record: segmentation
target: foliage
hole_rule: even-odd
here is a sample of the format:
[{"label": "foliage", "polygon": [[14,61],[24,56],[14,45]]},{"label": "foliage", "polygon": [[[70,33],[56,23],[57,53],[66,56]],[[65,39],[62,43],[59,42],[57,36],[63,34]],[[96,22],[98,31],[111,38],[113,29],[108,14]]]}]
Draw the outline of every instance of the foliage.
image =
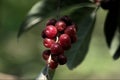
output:
[{"label": "foliage", "polygon": [[[91,39],[91,36],[93,31],[96,18],[96,14],[99,7],[93,3],[88,1],[89,0],[76,0],[72,1],[66,0],[65,1],[61,0],[61,5],[59,5],[60,9],[60,12],[58,12],[56,9],[57,7],[58,6],[53,4],[57,4],[57,0],[42,0],[35,4],[28,14],[26,18],[21,26],[18,34],[18,38],[25,32],[29,30],[36,25],[40,23],[48,17],[53,16],[57,19],[58,13],[61,15],[59,16],[65,15],[69,15],[78,25],[78,42],[73,45],[73,48],[65,53],[67,56],[68,60],[67,65],[69,69],[73,69],[77,67],[84,59],[86,55],[89,48],[89,44]],[[117,49],[115,49],[113,58],[116,59],[118,59],[120,56],[120,39],[119,41],[120,34],[120,30],[119,21],[118,17],[119,17],[118,13],[119,11],[118,7],[119,7],[118,5],[114,7],[116,9],[109,10],[106,19],[105,23],[104,28],[106,39],[106,41],[109,47],[111,47],[113,39],[116,34],[118,33],[117,40],[118,38],[118,45]],[[46,67],[45,67],[39,77],[40,79],[44,77],[47,77],[43,79],[47,80],[45,79],[51,80],[53,76],[54,75],[48,77],[48,75],[53,74],[48,72],[52,72]],[[65,5],[68,4],[70,5]],[[55,15],[57,16],[54,16]],[[54,71],[53,72],[54,74]]]}]

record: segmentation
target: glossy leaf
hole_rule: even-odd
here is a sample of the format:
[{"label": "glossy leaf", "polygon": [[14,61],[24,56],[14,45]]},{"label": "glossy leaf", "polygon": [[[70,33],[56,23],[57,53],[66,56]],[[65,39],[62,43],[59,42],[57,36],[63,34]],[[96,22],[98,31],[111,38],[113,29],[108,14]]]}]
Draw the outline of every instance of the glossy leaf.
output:
[{"label": "glossy leaf", "polygon": [[39,13],[38,9],[43,7],[43,5],[41,5],[45,2],[41,1],[36,4],[34,6],[28,14],[26,18],[21,25],[17,36],[19,38],[23,33],[24,32],[28,30],[34,26],[35,25],[39,23],[42,19],[39,15]]},{"label": "glossy leaf", "polygon": [[56,0],[51,1],[47,0],[42,0],[38,2],[32,7],[32,8],[28,14],[26,18],[23,22],[21,26],[20,27],[18,34],[18,38],[25,32],[32,28],[33,27],[37,24],[39,23],[45,18],[49,15],[50,15],[51,12],[55,10],[56,10],[56,5],[52,5],[56,3]]},{"label": "glossy leaf", "polygon": [[[78,35],[78,39],[77,43],[73,44],[71,50],[67,51],[66,53],[68,60],[67,65],[69,69],[72,69],[78,66],[84,59],[86,55],[88,50],[91,37],[92,32],[93,30],[96,17],[96,12],[95,8],[86,7],[85,9],[84,7],[85,12],[82,14],[79,13],[77,9],[76,11],[78,12],[75,12],[71,15],[77,16],[79,16],[73,19],[77,21],[78,26],[78,30],[77,35]],[[79,11],[82,10],[83,10],[83,9],[79,9]],[[78,19],[79,19],[79,23],[77,20]],[[83,16],[81,19],[81,15]]]},{"label": "glossy leaf", "polygon": [[46,65],[45,67],[41,72],[36,79],[37,80],[52,80],[54,75],[55,70],[50,70]]}]

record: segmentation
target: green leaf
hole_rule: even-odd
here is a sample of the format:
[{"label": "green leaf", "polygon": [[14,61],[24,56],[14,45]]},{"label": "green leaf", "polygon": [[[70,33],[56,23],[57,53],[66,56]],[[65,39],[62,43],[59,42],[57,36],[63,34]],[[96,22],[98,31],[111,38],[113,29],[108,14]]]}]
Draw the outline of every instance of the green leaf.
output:
[{"label": "green leaf", "polygon": [[[77,17],[73,19],[77,22],[78,26],[78,30],[77,35],[78,35],[78,39],[77,43],[73,44],[71,50],[70,50],[65,53],[67,56],[68,60],[67,65],[69,69],[72,69],[78,66],[84,59],[86,55],[88,50],[91,37],[92,32],[93,30],[96,17],[96,12],[95,8],[85,7],[87,8],[80,9],[79,10],[79,11],[77,9],[77,12],[73,13],[72,16],[76,16]],[[84,13],[82,12],[83,11],[83,9],[85,10]],[[80,11],[81,12],[83,13],[82,14],[78,12]],[[79,18],[79,22],[78,20]]]},{"label": "green leaf", "polygon": [[52,80],[55,72],[55,70],[53,70],[49,69],[47,65],[46,64],[45,68],[44,68],[36,79],[37,80]]},{"label": "green leaf", "polygon": [[17,38],[18,37],[19,38],[22,34],[30,29],[41,22],[44,18],[47,18],[48,14],[49,16],[51,12],[55,10],[56,10],[56,5],[54,5],[56,2],[56,0],[51,1],[47,0],[42,0],[38,2],[32,7],[32,8],[28,14],[26,18],[23,22],[21,26],[20,27],[18,34]]},{"label": "green leaf", "polygon": [[42,21],[42,17],[39,16],[39,11],[43,6],[44,1],[39,1],[41,2],[36,3],[32,8],[30,12],[28,14],[26,18],[21,25],[17,36],[19,38],[23,33],[24,32],[28,30],[37,24]]},{"label": "green leaf", "polygon": [[87,3],[91,1],[89,0],[70,0],[72,1],[68,0],[61,0],[61,8],[63,8],[67,6],[68,8],[68,6],[72,6],[76,4],[85,3]]}]

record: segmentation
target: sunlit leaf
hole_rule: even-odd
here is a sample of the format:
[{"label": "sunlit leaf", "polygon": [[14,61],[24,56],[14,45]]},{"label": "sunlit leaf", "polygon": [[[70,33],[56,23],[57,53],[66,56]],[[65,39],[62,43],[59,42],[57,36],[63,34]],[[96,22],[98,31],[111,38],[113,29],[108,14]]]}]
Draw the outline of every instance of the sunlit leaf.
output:
[{"label": "sunlit leaf", "polygon": [[[79,13],[80,10],[84,10],[82,9],[79,9],[79,12],[77,9],[77,12],[72,14],[72,16],[77,16],[76,19],[74,17],[74,21],[75,19],[78,25],[78,29],[77,36],[78,34],[78,39],[77,43],[73,44],[71,50],[67,51],[66,54],[68,58],[68,60],[67,65],[69,69],[72,69],[78,66],[84,59],[86,55],[88,50],[91,37],[92,32],[93,30],[96,17],[96,13],[95,8],[94,8],[87,7],[83,9],[87,11],[85,11],[85,12],[81,14],[82,13]],[[80,19],[79,20],[79,21],[76,20]],[[84,17],[81,17],[82,16]]]},{"label": "sunlit leaf", "polygon": [[45,67],[41,72],[36,79],[37,80],[52,80],[54,75],[55,70],[50,70],[46,65]]}]

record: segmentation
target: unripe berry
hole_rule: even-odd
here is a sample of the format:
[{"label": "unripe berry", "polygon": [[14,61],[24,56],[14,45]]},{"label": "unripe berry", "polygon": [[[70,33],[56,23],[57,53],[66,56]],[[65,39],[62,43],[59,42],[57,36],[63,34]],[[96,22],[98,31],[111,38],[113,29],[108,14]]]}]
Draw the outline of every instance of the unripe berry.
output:
[{"label": "unripe berry", "polygon": [[59,55],[58,58],[58,62],[60,65],[64,65],[67,61],[67,57],[64,55]]},{"label": "unripe berry", "polygon": [[62,31],[66,28],[66,23],[63,21],[58,21],[55,25],[55,26],[57,29],[57,30],[61,32]]},{"label": "unripe berry", "polygon": [[51,52],[50,50],[45,50],[44,52],[43,50],[42,56],[44,60],[48,60],[49,56],[50,56]]},{"label": "unripe berry", "polygon": [[59,42],[63,49],[66,50],[70,49],[71,47],[71,40],[69,36],[70,35],[65,34],[61,34],[63,35],[60,35]]},{"label": "unripe berry", "polygon": [[45,31],[45,35],[49,38],[54,38],[56,36],[57,32],[57,30],[55,26],[51,25],[50,25],[46,27]]},{"label": "unripe berry", "polygon": [[46,48],[50,48],[53,43],[54,45],[55,41],[53,39],[45,38],[43,42],[43,43]]},{"label": "unripe berry", "polygon": [[65,29],[64,33],[69,35],[70,37],[74,35],[76,35],[76,28],[73,26],[69,26]]},{"label": "unripe berry", "polygon": [[61,44],[55,43],[51,46],[51,51],[52,53],[50,54],[57,55],[65,53],[64,52],[64,51],[60,45]]},{"label": "unripe berry", "polygon": [[51,59],[50,63],[47,64],[49,64],[49,68],[52,69],[56,69],[58,65],[58,63],[52,60]]},{"label": "unripe berry", "polygon": [[55,26],[56,22],[57,22],[56,19],[51,19],[47,21],[46,26],[51,25]]}]

